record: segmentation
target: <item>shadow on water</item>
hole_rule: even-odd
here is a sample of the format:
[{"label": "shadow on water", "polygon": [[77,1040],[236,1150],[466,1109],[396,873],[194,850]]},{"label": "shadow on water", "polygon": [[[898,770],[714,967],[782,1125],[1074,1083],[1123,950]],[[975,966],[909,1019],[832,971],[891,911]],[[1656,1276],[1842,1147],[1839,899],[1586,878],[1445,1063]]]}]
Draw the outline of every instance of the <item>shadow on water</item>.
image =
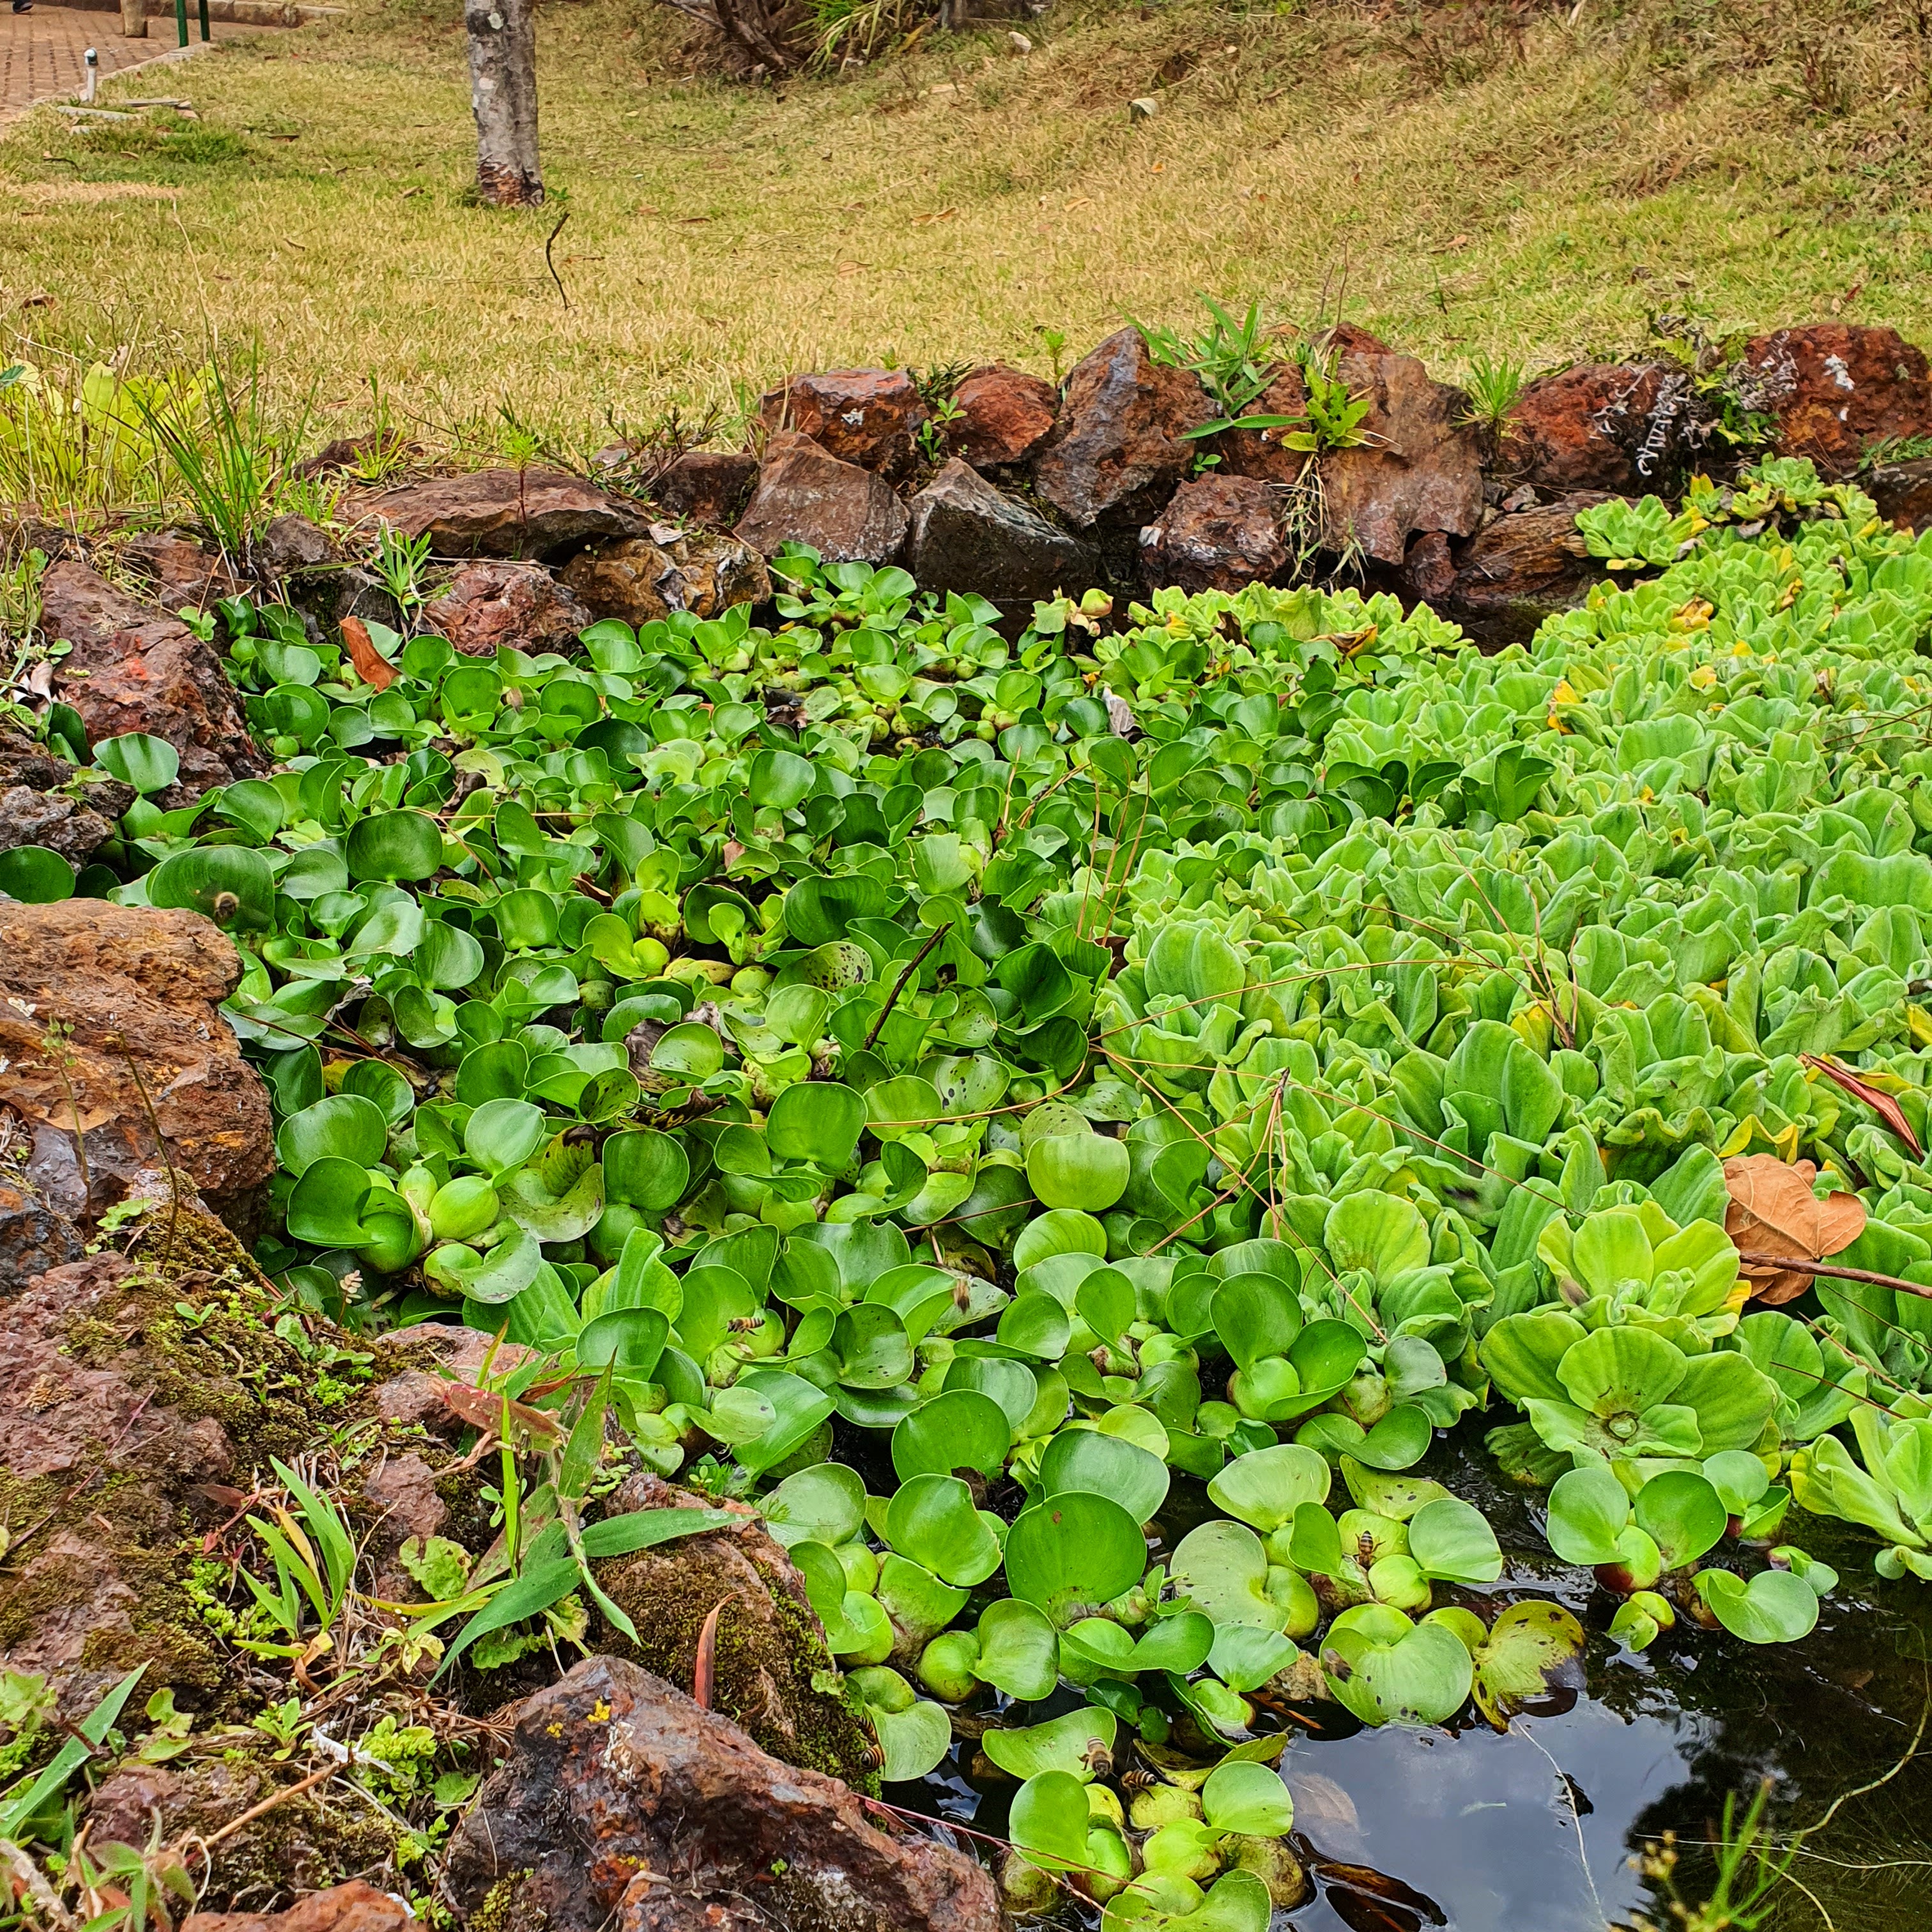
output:
[{"label": "shadow on water", "polygon": [[[1870,1570],[1871,1544],[1794,1510],[1787,1534],[1839,1568],[1842,1579],[1811,1638],[1792,1646],[1750,1647],[1724,1634],[1678,1628],[1640,1657],[1625,1653],[1606,1636],[1614,1603],[1586,1574],[1556,1564],[1535,1533],[1531,1498],[1498,1481],[1476,1432],[1463,1431],[1427,1466],[1488,1514],[1506,1552],[1520,1552],[1493,1591],[1458,1594],[1492,1615],[1505,1600],[1538,1593],[1564,1600],[1589,1631],[1587,1695],[1568,1709],[1521,1717],[1502,1735],[1474,1718],[1450,1732],[1360,1729],[1340,1712],[1322,1732],[1293,1735],[1282,1762],[1296,1806],[1298,1846],[1325,1872],[1314,1900],[1276,1921],[1278,1932],[1412,1932],[1435,1924],[1458,1932],[1599,1932],[1646,1910],[1661,1927],[1676,1924],[1632,1863],[1647,1840],[1677,1835],[1678,1891],[1694,1905],[1709,1895],[1712,1852],[1728,1795],[1742,1808],[1768,1778],[1768,1828],[1779,1835],[1814,1824],[1836,1798],[1883,1776],[1907,1753],[1932,1690],[1932,1585],[1881,1580]],[[1932,1726],[1923,1751],[1880,1790],[1850,1802],[1804,1847],[1787,1884],[1766,1917],[1738,1922],[1773,1932],[1833,1924],[1842,1932],[1927,1932],[1932,1909]],[[975,1789],[956,1765],[891,1796],[902,1804],[1000,1836],[1011,1787]],[[1164,1527],[1170,1544],[1191,1525],[1177,1501]],[[1352,1889],[1346,1867],[1369,1868],[1368,1888]],[[1373,1874],[1398,1882],[1377,1896]]]}]

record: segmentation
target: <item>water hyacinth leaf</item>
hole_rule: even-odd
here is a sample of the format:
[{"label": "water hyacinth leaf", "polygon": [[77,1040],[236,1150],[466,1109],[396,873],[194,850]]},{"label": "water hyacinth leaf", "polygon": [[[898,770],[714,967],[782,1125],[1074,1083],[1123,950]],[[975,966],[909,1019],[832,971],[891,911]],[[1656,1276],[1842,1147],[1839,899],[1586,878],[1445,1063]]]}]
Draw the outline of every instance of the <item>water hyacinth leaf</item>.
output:
[{"label": "water hyacinth leaf", "polygon": [[1333,1476],[1327,1462],[1314,1450],[1298,1442],[1250,1452],[1229,1462],[1208,1485],[1208,1496],[1222,1510],[1264,1535],[1292,1520],[1303,1502],[1322,1503],[1327,1500]]},{"label": "water hyacinth leaf", "polygon": [[490,1100],[476,1108],[464,1129],[464,1150],[494,1180],[516,1169],[534,1154],[546,1138],[547,1125],[541,1108],[526,1101],[512,1098]]},{"label": "water hyacinth leaf", "polygon": [[286,1208],[286,1224],[291,1237],[321,1248],[358,1248],[368,1237],[359,1211],[370,1190],[366,1166],[335,1155],[323,1154],[310,1161],[291,1191]]},{"label": "water hyacinth leaf", "polygon": [[65,857],[49,848],[36,844],[21,844],[0,853],[0,894],[26,904],[54,904],[73,897],[77,880],[74,867]]},{"label": "water hyacinth leaf", "polygon": [[94,748],[94,763],[145,796],[164,791],[176,782],[181,760],[175,747],[165,740],[148,734],[131,733],[98,740]]},{"label": "water hyacinth leaf", "polygon": [[1075,1290],[1074,1310],[1105,1341],[1118,1343],[1136,1316],[1136,1299],[1131,1281],[1118,1269],[1106,1268],[1093,1270],[1082,1280]]},{"label": "water hyacinth leaf", "polygon": [[1240,1694],[1258,1689],[1294,1662],[1300,1653],[1294,1642],[1282,1633],[1247,1624],[1228,1623],[1215,1628],[1207,1663],[1230,1690]]},{"label": "water hyacinth leaf", "polygon": [[613,1134],[604,1144],[602,1160],[608,1199],[650,1213],[664,1213],[678,1204],[689,1184],[690,1165],[684,1149],[674,1136],[648,1128]]},{"label": "water hyacinth leaf", "polygon": [[850,1166],[866,1121],[866,1102],[854,1089],[838,1082],[799,1082],[779,1093],[767,1120],[766,1139],[773,1155],[782,1159],[806,1161],[830,1172],[842,1172]]},{"label": "water hyacinth leaf", "polygon": [[1574,1616],[1559,1604],[1532,1600],[1511,1604],[1500,1613],[1475,1655],[1474,1695],[1478,1709],[1495,1728],[1503,1730],[1516,1712],[1528,1708],[1554,1710],[1570,1708],[1582,1690],[1583,1630]]},{"label": "water hyacinth leaf", "polygon": [[925,1778],[943,1762],[952,1746],[952,1722],[943,1707],[928,1700],[918,1699],[904,1711],[888,1711],[874,1705],[868,1708],[884,1758],[878,1772],[883,1783],[910,1783]]},{"label": "water hyacinth leaf", "polygon": [[1191,1530],[1174,1550],[1168,1568],[1175,1586],[1216,1624],[1242,1623],[1279,1631],[1286,1625],[1286,1612],[1266,1594],[1268,1558],[1259,1538],[1244,1524],[1212,1520]]},{"label": "water hyacinth leaf", "polygon": [[1114,1500],[1137,1525],[1149,1522],[1167,1498],[1170,1474],[1163,1460],[1126,1441],[1091,1430],[1066,1430],[1053,1437],[1039,1466],[1039,1496],[1044,1499],[1080,1491]]},{"label": "water hyacinth leaf", "polygon": [[945,1371],[944,1388],[946,1392],[968,1390],[993,1400],[1000,1408],[1013,1438],[1021,1436],[1040,1400],[1040,1376],[1022,1364],[1003,1358],[961,1355],[955,1358]]},{"label": "water hyacinth leaf", "polygon": [[1444,1723],[1468,1699],[1474,1679],[1474,1661],[1459,1636],[1443,1625],[1415,1625],[1390,1642],[1366,1639],[1358,1629],[1343,1630],[1340,1618],[1324,1648],[1322,1660],[1336,1696],[1351,1712],[1370,1726],[1391,1722],[1420,1726]]},{"label": "water hyacinth leaf", "polygon": [[1010,1419],[998,1403],[976,1389],[948,1389],[912,1410],[894,1428],[890,1441],[893,1469],[902,1483],[920,1474],[950,1475],[956,1470],[969,1468],[989,1474],[1000,1468],[1012,1442]]},{"label": "water hyacinth leaf", "polygon": [[1223,1282],[1214,1299],[1212,1315],[1215,1332],[1238,1365],[1244,1368],[1264,1357],[1286,1355],[1302,1330],[1303,1322],[1299,1299],[1286,1282],[1272,1275],[1246,1272]]},{"label": "water hyacinth leaf", "polygon": [[540,1244],[522,1228],[512,1227],[508,1234],[473,1264],[461,1264],[453,1270],[456,1289],[468,1300],[492,1307],[511,1300],[531,1284],[544,1262]]},{"label": "water hyacinth leaf", "polygon": [[1000,1564],[1000,1548],[974,1505],[972,1494],[964,1482],[949,1475],[923,1473],[904,1482],[893,1496],[886,1514],[886,1535],[893,1549],[951,1585],[964,1588],[983,1581]]},{"label": "water hyacinth leaf", "polygon": [[1636,1525],[1655,1541],[1666,1569],[1678,1568],[1704,1554],[1724,1538],[1730,1514],[1713,1486],[1702,1474],[1686,1471],[1670,1471],[1652,1478],[1637,1493],[1634,1509]]},{"label": "water hyacinth leaf", "polygon": [[1006,1598],[990,1604],[982,1614],[977,1628],[980,1652],[973,1669],[978,1677],[1010,1696],[1022,1702],[1037,1701],[1052,1694],[1058,1678],[1059,1637],[1053,1625],[1042,1610],[1024,1601]]},{"label": "water hyacinth leaf", "polygon": [[1210,1618],[1196,1611],[1162,1616],[1148,1628],[1135,1643],[1131,1659],[1134,1670],[1170,1672],[1186,1676],[1206,1662],[1218,1636],[1216,1627]]},{"label": "water hyacinth leaf", "polygon": [[836,1318],[830,1347],[838,1364],[839,1379],[846,1387],[862,1390],[886,1390],[898,1388],[910,1375],[913,1364],[913,1349],[902,1322],[893,1310],[878,1303],[865,1303],[841,1312]]},{"label": "water hyacinth leaf", "polygon": [[638,1381],[647,1381],[657,1366],[669,1338],[669,1320],[660,1310],[635,1308],[609,1311],[585,1323],[577,1336],[576,1350],[579,1366],[592,1370],[609,1366]]},{"label": "water hyacinth leaf", "polygon": [[1730,1514],[1740,1517],[1763,1496],[1771,1484],[1771,1474],[1761,1458],[1742,1450],[1726,1450],[1705,1459],[1702,1472],[1720,1496]]},{"label": "water hyacinth leaf", "polygon": [[1027,1178],[1037,1197],[1047,1208],[1102,1212],[1117,1204],[1126,1190],[1130,1170],[1130,1155],[1124,1142],[1090,1132],[1057,1135],[1036,1141],[1026,1156]]},{"label": "water hyacinth leaf", "polygon": [[1408,1527],[1409,1553],[1426,1576],[1468,1585],[1495,1582],[1502,1574],[1502,1558],[1495,1533],[1479,1510],[1459,1498],[1445,1497],[1426,1504],[1409,1519]]},{"label": "water hyacinth leaf", "polygon": [[931,1572],[896,1552],[887,1552],[881,1559],[878,1593],[878,1600],[909,1642],[922,1646],[945,1629],[967,1605],[968,1591],[945,1584]]},{"label": "water hyacinth leaf", "polygon": [[1237,1760],[1220,1763],[1208,1776],[1199,1793],[1207,1822],[1216,1831],[1261,1836],[1280,1836],[1292,1828],[1294,1804],[1278,1772],[1266,1765]]},{"label": "water hyacinth leaf", "polygon": [[980,1745],[988,1760],[1010,1775],[1024,1780],[1049,1772],[1063,1772],[1085,1785],[1096,1775],[1094,1761],[1097,1756],[1103,1765],[1112,1755],[1118,1735],[1118,1720],[1112,1712],[1096,1706],[1078,1708],[1042,1724],[1018,1728],[990,1727],[984,1732]]},{"label": "water hyacinth leaf", "polygon": [[1047,1870],[1083,1870],[1086,1865],[1089,1814],[1086,1790],[1077,1777],[1066,1771],[1048,1769],[1028,1778],[1012,1799],[1008,1827],[1013,1845],[1033,1862]]},{"label": "water hyacinth leaf", "polygon": [[865,1484],[857,1472],[840,1462],[822,1462],[796,1472],[785,1478],[764,1498],[760,1506],[772,1538],[785,1546],[809,1538],[832,1549],[858,1535],[865,1526]]},{"label": "water hyacinth leaf", "polygon": [[274,881],[268,863],[261,851],[242,846],[212,846],[177,852],[163,860],[145,878],[148,902],[151,906],[195,910],[225,928],[261,928],[273,923]]},{"label": "water hyacinth leaf", "polygon": [[1768,1569],[1746,1580],[1726,1570],[1708,1569],[1699,1571],[1692,1580],[1706,1607],[1729,1632],[1747,1642],[1759,1645],[1795,1642],[1809,1634],[1817,1624],[1819,1596],[1808,1582],[1789,1571]]},{"label": "water hyacinth leaf", "polygon": [[1007,1531],[1005,1552],[1006,1578],[1011,1594],[1040,1608],[1058,1625],[1069,1622],[1077,1606],[1108,1602],[1138,1582],[1145,1567],[1147,1550],[1142,1532],[1128,1510],[1110,1498],[1081,1491],[1054,1496],[1023,1510]]},{"label": "water hyacinth leaf", "polygon": [[1056,1360],[1065,1352],[1072,1330],[1068,1312],[1054,1297],[1041,1293],[1016,1295],[1001,1313],[995,1334],[1001,1346],[1046,1361]]},{"label": "water hyacinth leaf", "polygon": [[317,1160],[331,1155],[366,1168],[381,1160],[388,1142],[388,1123],[375,1102],[358,1094],[341,1093],[327,1096],[286,1118],[276,1133],[277,1155],[285,1170],[298,1178]]},{"label": "water hyacinth leaf", "polygon": [[344,853],[350,878],[357,880],[421,880],[431,878],[443,863],[442,832],[434,818],[414,810],[379,812],[358,820],[349,829]]}]

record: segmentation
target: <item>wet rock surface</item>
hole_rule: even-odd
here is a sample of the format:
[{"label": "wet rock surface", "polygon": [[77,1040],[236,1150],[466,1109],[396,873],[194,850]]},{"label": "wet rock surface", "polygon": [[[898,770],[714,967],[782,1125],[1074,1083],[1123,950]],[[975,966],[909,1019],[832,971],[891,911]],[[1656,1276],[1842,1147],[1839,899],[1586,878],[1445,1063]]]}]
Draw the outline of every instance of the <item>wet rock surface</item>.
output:
[{"label": "wet rock surface", "polygon": [[1017,613],[1064,590],[1078,596],[1097,569],[1098,558],[1091,545],[1051,525],[1030,506],[994,489],[962,458],[950,461],[908,506],[911,520],[905,562],[923,589],[974,593]]},{"label": "wet rock surface", "polygon": [[54,668],[51,694],[78,712],[92,741],[131,732],[144,732],[168,741],[181,757],[178,780],[155,800],[165,810],[191,802],[211,786],[266,774],[270,766],[249,734],[245,712],[214,650],[177,618],[124,595],[83,562],[69,560],[52,564],[41,579],[41,632],[50,640],[67,640],[74,647]]},{"label": "wet rock surface", "polygon": [[267,1090],[215,1008],[239,981],[242,966],[232,941],[194,912],[118,907],[104,901],[72,899],[47,906],[0,902],[0,1101],[23,1123],[33,1144],[25,1172],[49,1203],[72,1219],[100,1212],[165,1160],[181,1170],[214,1210],[244,1232],[255,1229],[275,1160]]},{"label": "wet rock surface", "polygon": [[1879,465],[1861,480],[1886,519],[1916,532],[1932,527],[1932,458]]},{"label": "wet rock surface", "polygon": [[588,543],[644,534],[648,520],[642,507],[574,476],[553,470],[495,469],[411,483],[392,490],[356,491],[344,504],[346,514],[388,524],[411,540],[429,534],[434,555],[446,557],[487,556],[550,562],[560,560]]},{"label": "wet rock surface", "polygon": [[1446,582],[1434,586],[1416,586],[1419,592],[1440,600],[1438,608],[1486,644],[1527,642],[1546,616],[1582,604],[1591,585],[1604,578],[1600,560],[1591,557],[1574,520],[1578,512],[1610,500],[1604,492],[1578,492],[1552,503],[1497,516],[1467,543],[1455,547]]},{"label": "wet rock surface", "polygon": [[1191,466],[1197,448],[1184,434],[1211,419],[1210,405],[1197,379],[1184,371],[1155,364],[1137,330],[1130,326],[1108,338],[1070,372],[1058,420],[1034,460],[1034,479],[1038,494],[1076,527],[1138,526],[1154,520]]},{"label": "wet rock surface", "polygon": [[567,586],[539,567],[495,562],[478,562],[460,567],[442,592],[424,608],[425,626],[441,633],[462,655],[490,656],[501,644],[528,651],[560,651],[568,648],[593,618]]},{"label": "wet rock surface", "polygon": [[1173,585],[1191,592],[1210,589],[1232,592],[1273,577],[1285,566],[1289,556],[1278,526],[1279,492],[1268,483],[1252,476],[1208,474],[1182,484],[1156,523],[1144,530],[1140,538],[1142,578],[1150,587]]},{"label": "wet rock surface", "polygon": [[782,430],[770,438],[755,493],[734,534],[768,559],[788,540],[809,543],[826,561],[886,563],[898,556],[909,524],[904,505],[878,475],[837,458],[806,435]]},{"label": "wet rock surface", "polygon": [[113,823],[134,800],[133,788],[110,778],[80,779],[74,768],[13,728],[0,725],[0,852],[31,844],[53,850],[80,868],[112,833]]},{"label": "wet rock surface", "polygon": [[771,580],[762,556],[752,545],[733,537],[656,525],[650,537],[631,538],[580,553],[562,570],[562,580],[596,619],[619,619],[635,626],[682,610],[707,620],[736,604],[763,602],[771,595]]},{"label": "wet rock surface", "polygon": [[280,1914],[196,1912],[183,1920],[179,1932],[398,1932],[418,1922],[405,1903],[359,1880],[314,1893]]},{"label": "wet rock surface", "polygon": [[651,498],[660,511],[669,518],[720,530],[728,528],[741,513],[756,480],[759,466],[757,458],[748,452],[728,452],[698,449],[680,454],[651,485]]},{"label": "wet rock surface", "polygon": [[520,1706],[510,1761],[487,1783],[452,1840],[445,1886],[460,1915],[564,1932],[752,1932],[752,1928],[838,1927],[856,1932],[997,1932],[1000,1920],[992,1880],[974,1859],[920,1836],[890,1834],[856,1795],[836,1781],[776,1762],[730,1720],[704,1710],[674,1686],[633,1663],[596,1656]]}]

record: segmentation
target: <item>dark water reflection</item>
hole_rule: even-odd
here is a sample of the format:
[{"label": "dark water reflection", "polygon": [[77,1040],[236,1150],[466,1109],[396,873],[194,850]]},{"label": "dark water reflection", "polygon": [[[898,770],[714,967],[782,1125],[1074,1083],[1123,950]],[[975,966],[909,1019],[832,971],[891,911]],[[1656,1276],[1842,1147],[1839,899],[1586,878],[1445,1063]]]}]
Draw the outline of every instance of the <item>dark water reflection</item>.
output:
[{"label": "dark water reflection", "polygon": [[[1710,1852],[1727,1794],[1744,1804],[1770,1778],[1770,1823],[1781,1833],[1814,1822],[1840,1796],[1882,1775],[1906,1753],[1927,1705],[1932,1641],[1932,1584],[1883,1582],[1870,1570],[1870,1544],[1794,1510],[1786,1532],[1839,1568],[1844,1580],[1812,1637],[1797,1646],[1754,1648],[1722,1634],[1677,1630],[1640,1657],[1624,1656],[1606,1634],[1614,1603],[1579,1574],[1554,1564],[1536,1537],[1525,1498],[1496,1483],[1472,1440],[1432,1457],[1429,1469],[1486,1510],[1506,1550],[1531,1551],[1491,1595],[1501,1600],[1538,1590],[1566,1600],[1590,1630],[1587,1696],[1560,1714],[1519,1717],[1506,1735],[1474,1721],[1458,1731],[1362,1730],[1340,1718],[1330,1732],[1294,1736],[1282,1761],[1307,1848],[1336,1864],[1370,1867],[1426,1896],[1440,1919],[1336,1885],[1277,1922],[1276,1932],[1399,1932],[1436,1922],[1460,1932],[1600,1932],[1640,1907],[1664,1914],[1630,1860],[1646,1840],[1674,1831],[1682,1847],[1678,1884],[1693,1904],[1708,1895]],[[1932,1746],[1878,1792],[1849,1802],[1807,1846],[1794,1870],[1818,1902],[1786,1886],[1766,1928],[1822,1926],[1821,1906],[1840,1932],[1926,1932],[1932,1922]],[[1003,1830],[1006,1792],[976,1790],[956,1772],[896,1798],[998,1835]],[[1166,1527],[1177,1538],[1188,1525],[1179,1514]]]}]

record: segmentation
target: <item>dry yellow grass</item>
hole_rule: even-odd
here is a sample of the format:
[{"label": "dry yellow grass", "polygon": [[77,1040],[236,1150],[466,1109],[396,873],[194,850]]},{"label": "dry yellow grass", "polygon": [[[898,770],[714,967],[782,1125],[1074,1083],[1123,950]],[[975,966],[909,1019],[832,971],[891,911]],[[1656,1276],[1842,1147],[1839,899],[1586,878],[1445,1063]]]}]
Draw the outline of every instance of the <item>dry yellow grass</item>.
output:
[{"label": "dry yellow grass", "polygon": [[[1003,358],[1046,372],[1042,326],[1062,331],[1074,356],[1127,316],[1190,322],[1201,288],[1305,320],[1336,304],[1453,374],[1478,351],[1542,364],[1634,345],[1652,310],[1690,310],[1716,331],[1843,314],[1932,339],[1932,218],[1926,204],[1928,57],[1900,9],[1831,0],[1712,9],[1678,0],[1588,0],[1580,16],[1523,6],[1408,10],[1060,4],[1022,58],[1000,32],[950,38],[846,82],[794,81],[776,94],[678,76],[679,16],[638,0],[546,8],[540,23],[548,211],[506,214],[466,205],[473,152],[458,9],[412,13],[394,0],[340,24],[223,49],[181,73],[201,115],[202,160],[179,160],[145,129],[72,134],[44,109],[12,128],[0,153],[0,354],[129,346],[146,363],[257,338],[286,395],[313,384],[325,419],[366,418],[371,380],[439,440],[484,439],[500,400],[553,434],[595,438],[607,416],[638,424],[668,406],[732,411],[788,368],[891,358],[922,365]],[[567,206],[554,252],[568,308],[545,271],[544,241]],[[1162,111],[1130,127],[1127,100],[1157,90]]]}]

